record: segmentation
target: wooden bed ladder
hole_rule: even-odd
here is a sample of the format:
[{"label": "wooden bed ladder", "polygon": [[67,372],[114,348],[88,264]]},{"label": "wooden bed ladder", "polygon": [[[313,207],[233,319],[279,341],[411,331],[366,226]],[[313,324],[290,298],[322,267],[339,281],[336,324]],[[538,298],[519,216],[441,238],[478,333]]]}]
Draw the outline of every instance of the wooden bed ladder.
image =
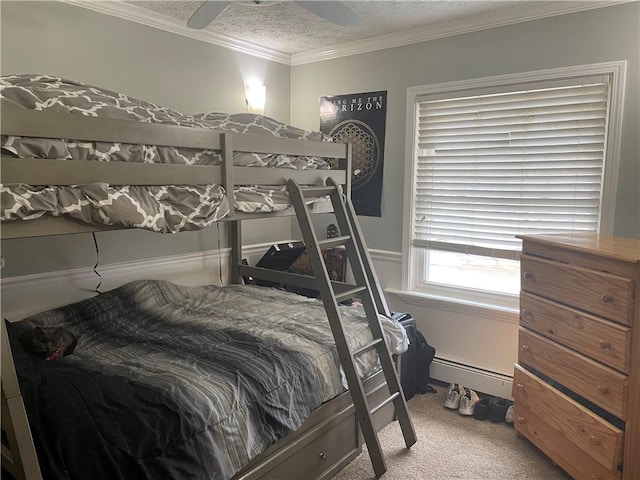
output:
[{"label": "wooden bed ladder", "polygon": [[[355,408],[356,414],[369,454],[376,477],[382,476],[386,471],[386,463],[372,418],[375,413],[392,402],[404,437],[406,447],[410,448],[417,440],[416,436],[392,357],[385,342],[378,312],[388,315],[389,311],[385,301],[361,232],[359,228],[351,201],[343,195],[341,186],[330,177],[324,187],[300,187],[294,180],[289,180],[287,187],[290,199],[294,207],[319,290],[328,318]],[[356,351],[350,351],[344,332],[338,306],[339,301],[357,297],[361,300],[373,337],[373,341]],[[362,353],[376,349],[390,395],[378,405],[371,407],[356,369],[355,360]],[[311,221],[311,217],[305,201],[305,195],[311,198],[329,194],[341,236],[324,240],[318,240]],[[331,282],[322,254],[322,248],[344,246],[356,284],[345,289],[344,284]]]}]

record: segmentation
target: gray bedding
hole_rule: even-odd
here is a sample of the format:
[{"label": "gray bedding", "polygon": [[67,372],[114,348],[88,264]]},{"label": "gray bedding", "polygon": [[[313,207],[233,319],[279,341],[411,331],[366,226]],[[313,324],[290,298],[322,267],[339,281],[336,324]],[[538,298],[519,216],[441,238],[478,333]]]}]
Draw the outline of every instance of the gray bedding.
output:
[{"label": "gray bedding", "polygon": [[[271,444],[298,428],[315,408],[344,391],[335,345],[321,301],[277,290],[255,286],[185,287],[162,281],[137,281],[85,301],[43,313],[8,326],[17,369],[45,478],[228,479]],[[25,353],[17,339],[22,331],[33,326],[65,326],[80,338],[74,354],[47,364]],[[343,307],[344,325],[351,347],[364,344],[372,338],[360,306]],[[400,325],[387,319],[385,326],[392,351],[406,349],[406,338]],[[376,369],[375,354],[361,356],[357,368],[363,377]]]},{"label": "gray bedding", "polygon": [[[0,189],[1,221],[39,218],[44,215],[67,216],[88,223],[143,228],[164,233],[204,228],[226,216],[229,210],[224,190],[220,185],[192,186],[133,187],[101,184],[78,185],[71,187],[48,186],[38,187],[21,185],[2,185]],[[318,141],[331,141],[329,137],[320,132],[306,131],[261,115],[212,113],[188,115],[115,92],[81,83],[45,75],[12,75],[0,78],[0,100],[3,106],[8,104],[31,110],[48,110],[72,114],[210,129],[219,132],[233,132]],[[221,165],[222,159],[219,151],[132,144],[78,141],[73,139],[54,139],[2,136],[1,143],[3,154],[21,158],[29,157],[99,161],[116,161],[197,165]],[[235,209],[241,212],[270,212],[283,210],[291,206],[285,191],[278,188],[243,186],[234,191]],[[234,164],[239,166],[270,167],[297,169],[328,169],[330,164],[322,158],[234,152]]]},{"label": "gray bedding", "polygon": [[97,225],[118,225],[129,228],[140,228],[162,233],[175,233],[181,231],[202,229],[225,217],[229,213],[228,200],[223,188],[219,185],[193,186],[182,185],[154,186],[114,186],[104,183],[92,183],[79,186],[32,186],[21,184],[0,184],[0,203],[2,211],[1,222],[37,219],[47,215],[69,217],[82,222]]}]

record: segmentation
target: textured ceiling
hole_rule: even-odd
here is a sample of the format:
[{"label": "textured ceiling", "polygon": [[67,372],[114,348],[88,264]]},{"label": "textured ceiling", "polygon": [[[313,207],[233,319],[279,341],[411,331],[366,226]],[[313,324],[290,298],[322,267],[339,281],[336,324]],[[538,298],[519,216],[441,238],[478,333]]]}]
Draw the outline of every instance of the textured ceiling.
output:
[{"label": "textured ceiling", "polygon": [[[345,27],[338,26],[319,17],[290,1],[271,1],[267,0],[258,5],[250,1],[233,1],[205,30],[288,54],[292,54],[336,46],[359,40],[426,27],[464,21],[476,17],[484,17],[489,24],[492,15],[503,14],[527,16],[533,9],[543,6],[560,6],[579,3],[577,0],[566,1],[524,0],[476,0],[460,1],[456,0],[350,1],[341,2],[357,13],[363,19],[359,26]],[[202,2],[198,1],[137,1],[125,0],[127,5],[166,16],[172,21],[184,24]],[[589,1],[580,0],[583,4]]]}]

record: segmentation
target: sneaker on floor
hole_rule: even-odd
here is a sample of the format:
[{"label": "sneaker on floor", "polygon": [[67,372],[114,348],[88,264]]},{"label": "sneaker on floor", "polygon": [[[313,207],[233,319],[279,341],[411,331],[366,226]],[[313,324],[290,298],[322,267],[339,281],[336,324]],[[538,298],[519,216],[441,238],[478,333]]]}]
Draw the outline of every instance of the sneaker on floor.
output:
[{"label": "sneaker on floor", "polygon": [[456,383],[452,383],[449,388],[445,401],[444,406],[450,409],[459,409],[461,397],[465,395],[465,389],[460,385]]},{"label": "sneaker on floor", "polygon": [[491,409],[491,403],[492,397],[488,396],[483,396],[475,405],[473,415],[475,419],[480,420],[484,420],[488,419]]},{"label": "sneaker on floor", "polygon": [[491,407],[488,419],[493,422],[501,422],[505,421],[506,412],[510,404],[510,402],[506,399],[498,397],[494,397],[491,402]]},{"label": "sneaker on floor", "polygon": [[479,397],[475,391],[467,388],[464,394],[460,399],[459,406],[459,413],[462,415],[469,416],[473,415],[475,406],[478,401],[479,401]]},{"label": "sneaker on floor", "polygon": [[510,402],[510,404],[507,409],[505,415],[505,422],[511,424],[515,423],[514,422],[514,406],[513,402]]}]

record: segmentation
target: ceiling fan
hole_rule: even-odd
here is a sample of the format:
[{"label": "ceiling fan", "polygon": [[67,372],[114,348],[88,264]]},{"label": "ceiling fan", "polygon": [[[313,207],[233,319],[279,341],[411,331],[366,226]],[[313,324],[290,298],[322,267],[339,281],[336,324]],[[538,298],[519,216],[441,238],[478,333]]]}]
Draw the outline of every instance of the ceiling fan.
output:
[{"label": "ceiling fan", "polygon": [[[360,17],[350,9],[338,1],[313,1],[304,0],[291,2],[335,24],[342,26],[354,26],[360,23]],[[205,0],[192,15],[187,22],[187,27],[195,29],[202,29],[209,25],[216,18],[232,3],[231,1]],[[268,2],[270,0],[254,0],[250,3],[257,5]]]}]

